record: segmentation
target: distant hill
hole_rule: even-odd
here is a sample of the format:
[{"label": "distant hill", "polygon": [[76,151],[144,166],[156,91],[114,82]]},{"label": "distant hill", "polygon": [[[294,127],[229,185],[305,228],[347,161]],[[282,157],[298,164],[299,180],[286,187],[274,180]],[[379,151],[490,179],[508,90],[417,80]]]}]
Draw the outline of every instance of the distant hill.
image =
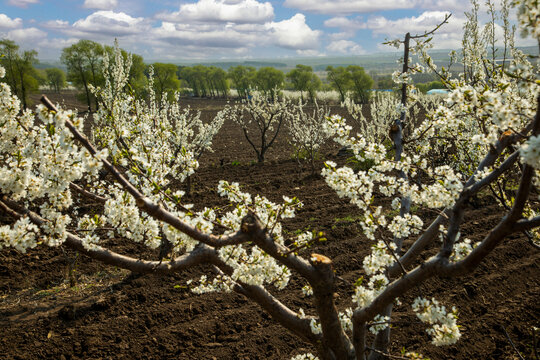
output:
[{"label": "distant hill", "polygon": [[[248,66],[252,66],[258,69],[262,67],[273,67],[286,72],[293,68],[298,64],[312,66],[315,72],[323,73],[328,66],[338,66],[359,65],[372,74],[386,74],[391,73],[397,69],[397,62],[399,58],[403,56],[402,52],[386,52],[366,55],[331,57],[306,57],[290,58],[268,59],[254,59],[250,60],[234,59],[220,61],[212,60],[205,60],[191,61],[187,60],[172,62],[177,65],[184,66],[191,66],[200,64],[207,66],[214,66],[226,70],[231,67],[239,65]],[[430,54],[434,60],[437,66],[447,66],[450,60],[449,56],[450,50],[431,50]],[[61,68],[66,71],[66,66],[57,60],[46,59],[35,66],[41,69],[53,67]],[[519,47],[524,53],[532,55],[538,55],[538,49],[535,45],[528,47]],[[498,55],[502,56],[502,50],[498,48]]]},{"label": "distant hill", "polygon": [[39,60],[41,61],[33,66],[38,69],[57,68],[64,70],[62,71],[67,71],[67,66],[59,61],[51,60]]},{"label": "distant hill", "polygon": [[[183,61],[177,65],[190,66],[201,64],[207,66],[215,66],[226,70],[230,67],[239,65],[250,66],[257,68],[268,66],[274,67],[287,72],[298,64],[312,66],[315,72],[324,72],[328,66],[341,66],[356,65],[363,66],[366,71],[381,74],[391,73],[397,69],[397,62],[399,58],[403,56],[403,52],[388,52],[386,53],[378,53],[366,55],[331,57],[308,57],[288,58],[272,59],[240,60],[208,61],[202,60],[197,62]],[[445,50],[430,50],[430,54],[438,66],[448,65],[450,59],[449,54],[451,50],[443,49]],[[520,47],[518,48],[527,54],[538,55],[538,48],[534,46],[529,47]],[[502,56],[502,51],[500,48],[497,53]]]}]

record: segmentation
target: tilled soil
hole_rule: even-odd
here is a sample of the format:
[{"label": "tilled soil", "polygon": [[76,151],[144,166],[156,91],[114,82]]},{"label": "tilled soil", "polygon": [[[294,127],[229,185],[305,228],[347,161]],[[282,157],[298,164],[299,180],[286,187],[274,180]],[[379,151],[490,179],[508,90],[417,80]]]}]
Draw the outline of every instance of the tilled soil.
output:
[{"label": "tilled soil", "polygon": [[[185,282],[202,274],[212,275],[210,268],[202,267],[169,276],[137,275],[99,263],[62,248],[51,249],[42,247],[22,254],[8,248],[0,251],[0,359],[289,359],[295,355],[315,350],[283,328],[255,304],[235,293],[193,295]],[[416,288],[401,299],[402,305],[395,308],[391,353],[398,356],[402,348],[420,352],[432,359],[520,359],[511,342],[526,359],[534,359],[533,327],[539,327],[539,267],[540,253],[528,244],[524,236],[512,236],[504,241],[473,273],[458,279],[434,279]],[[295,218],[284,223],[286,231],[313,229],[324,231],[328,240],[300,254],[321,253],[332,259],[339,280],[337,284],[337,304],[340,310],[351,306],[352,284],[363,274],[362,260],[369,252],[370,243],[361,234],[357,220],[360,215],[356,208],[337,196],[317,173],[313,175],[306,165],[302,170],[292,158],[285,131],[279,136],[264,165],[254,163],[255,154],[236,125],[227,121],[214,142],[214,152],[202,155],[200,168],[192,179],[192,191],[186,199],[199,207],[225,204],[215,190],[220,179],[239,182],[244,190],[264,195],[274,201],[281,201],[283,195],[296,196],[306,204]],[[457,306],[462,338],[455,346],[440,347],[432,346],[424,326],[416,318],[408,305],[418,295],[437,298],[448,307]],[[473,203],[467,213],[461,235],[478,242],[502,216],[502,210],[487,196]],[[314,314],[312,299],[301,294],[301,288],[305,283],[295,276],[283,291],[270,290],[285,304],[295,310],[301,307],[309,314]],[[189,99],[184,102],[203,111],[203,118],[209,120],[226,101]],[[150,256],[148,250],[119,239],[110,241],[116,251],[137,256]],[[317,167],[321,168],[323,159],[345,162],[336,156],[339,148],[329,143],[323,148]],[[436,214],[424,213],[425,223]],[[0,221],[5,222],[7,215],[0,213]],[[334,107],[332,111],[344,114],[340,108]]]}]

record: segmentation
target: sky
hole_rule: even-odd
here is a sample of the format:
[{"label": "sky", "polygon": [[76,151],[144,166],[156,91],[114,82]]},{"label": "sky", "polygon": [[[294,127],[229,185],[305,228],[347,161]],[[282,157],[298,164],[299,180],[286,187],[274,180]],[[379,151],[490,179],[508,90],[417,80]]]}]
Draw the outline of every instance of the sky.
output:
[{"label": "sky", "polygon": [[[36,49],[41,60],[58,60],[62,49],[84,38],[110,45],[118,38],[120,47],[143,56],[145,60],[176,61],[194,60],[247,59],[361,55],[396,50],[381,43],[404,36],[406,32],[419,34],[429,30],[442,21],[446,13],[452,13],[450,21],[439,30],[433,42],[440,49],[459,49],[466,15],[471,6],[468,0],[299,0],[271,1],[245,0],[193,0],[189,1],[171,0],[0,0],[0,37],[13,40],[24,49]],[[518,38],[517,45],[534,45],[534,41]],[[515,15],[511,15],[511,20],[515,22]],[[482,14],[482,21],[488,17]]]}]

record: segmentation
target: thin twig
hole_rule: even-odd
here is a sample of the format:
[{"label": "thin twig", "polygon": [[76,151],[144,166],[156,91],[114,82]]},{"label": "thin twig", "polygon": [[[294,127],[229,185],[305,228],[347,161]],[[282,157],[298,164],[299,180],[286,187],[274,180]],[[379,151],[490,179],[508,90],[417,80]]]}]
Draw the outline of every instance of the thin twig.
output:
[{"label": "thin twig", "polygon": [[323,236],[318,236],[314,238],[303,244],[284,253],[281,254],[284,256],[286,256],[292,253],[294,253],[302,249],[307,247],[325,237]]},{"label": "thin twig", "polygon": [[407,273],[407,271],[397,255],[395,253],[387,241],[383,236],[382,239],[386,246],[388,250],[390,250],[391,253],[394,258],[399,265],[404,275],[408,274]]},{"label": "thin twig", "polygon": [[410,358],[408,357],[406,357],[395,355],[390,354],[371,347],[366,347],[367,350],[370,350],[385,357],[391,358],[394,359],[406,360],[410,360]]},{"label": "thin twig", "polygon": [[535,357],[536,360],[539,360],[540,358],[538,353],[536,337],[536,328],[534,327],[532,328],[533,340],[533,345]]},{"label": "thin twig", "polygon": [[515,351],[518,355],[521,360],[525,360],[524,358],[518,350],[515,345],[511,339],[504,326],[502,326],[502,328],[508,340]]}]

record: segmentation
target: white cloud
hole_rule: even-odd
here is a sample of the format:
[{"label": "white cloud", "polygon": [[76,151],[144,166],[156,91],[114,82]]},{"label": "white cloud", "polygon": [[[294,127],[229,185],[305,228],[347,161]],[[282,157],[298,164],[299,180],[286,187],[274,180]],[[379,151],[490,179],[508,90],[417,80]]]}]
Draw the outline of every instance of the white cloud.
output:
[{"label": "white cloud", "polygon": [[341,16],[339,17],[334,17],[327,20],[323,23],[327,27],[332,27],[339,28],[345,30],[352,31],[350,30],[364,29],[366,28],[366,24],[358,19],[351,20],[351,19]]},{"label": "white cloud", "polygon": [[[367,28],[371,30],[374,35],[383,35],[390,39],[403,38],[405,33],[409,32],[412,34],[422,34],[427,31],[431,30],[443,20],[446,13],[442,11],[425,11],[422,15],[392,20],[388,19],[382,16],[372,17],[367,20]],[[462,47],[463,27],[466,21],[466,17],[455,14],[435,33],[433,43],[435,48],[442,49],[458,49]],[[503,31],[501,26],[496,24],[496,31],[497,45],[502,47]],[[521,46],[535,45],[536,41],[529,39],[522,39],[516,38],[516,45]],[[480,20],[480,27],[483,28],[488,18]],[[379,46],[379,50],[389,50],[389,46]]]},{"label": "white cloud", "polygon": [[388,10],[411,9],[444,10],[445,11],[462,11],[469,8],[469,0],[379,0],[375,1],[371,0],[286,0],[283,6],[299,9],[303,11],[324,14],[342,14],[340,15],[363,13]]},{"label": "white cloud", "polygon": [[20,18],[16,18],[12,19],[7,16],[8,15],[2,14],[0,12],[0,31],[3,30],[18,28],[22,26],[22,19]]},{"label": "white cloud", "polygon": [[214,23],[184,23],[178,24],[164,21],[159,28],[153,29],[145,41],[161,48],[172,45],[176,51],[185,50],[191,53],[211,53],[215,56],[220,53],[230,57],[232,51],[239,49],[239,54],[246,54],[249,50],[258,47],[267,47],[275,46],[295,51],[300,55],[313,54],[318,54],[319,40],[321,32],[317,30],[313,30],[306,24],[304,15],[297,14],[290,18],[279,22],[270,22],[263,24],[240,24],[228,23],[224,24]]},{"label": "white cloud", "polygon": [[[424,11],[421,15],[393,20],[389,20],[383,16],[378,16],[369,18],[366,24],[366,28],[370,29],[376,35],[385,35],[391,38],[401,38],[409,31],[412,35],[421,34],[430,31],[436,26],[442,22],[447,13],[442,11]],[[448,24],[443,25],[437,32],[437,35],[446,34],[453,34],[461,38],[463,31],[463,25],[466,20],[462,17],[458,17],[454,15],[449,19]]]},{"label": "white cloud", "polygon": [[296,53],[300,56],[310,57],[319,56],[324,56],[317,50],[313,50],[309,49],[311,50],[297,50]]},{"label": "white cloud", "polygon": [[28,5],[33,4],[39,3],[39,0],[9,0],[8,3],[8,4],[19,7],[24,8],[28,7]]},{"label": "white cloud", "polygon": [[50,20],[46,22],[41,25],[45,28],[56,30],[60,30],[69,28],[69,22],[62,20]]},{"label": "white cloud", "polygon": [[266,25],[270,31],[276,45],[286,48],[297,50],[301,50],[316,49],[319,44],[319,38],[322,32],[318,30],[312,30],[306,23],[304,14],[295,14],[292,18],[278,22],[273,22]]},{"label": "white cloud", "polygon": [[[394,20],[390,20],[382,16],[373,17],[367,20],[367,28],[371,30],[374,35],[385,35],[388,39],[403,38],[408,31],[412,35],[421,34],[430,31],[436,26],[441,23],[447,13],[442,11],[426,11],[418,16],[407,17]],[[454,15],[435,33],[433,43],[435,48],[444,49],[456,49],[461,47],[461,42],[463,34],[463,25],[467,19]],[[387,48],[386,44],[382,49]]]},{"label": "white cloud", "polygon": [[352,38],[355,36],[355,32],[353,31],[344,31],[342,32],[332,33],[328,33],[327,35],[329,39],[334,40],[340,40]]},{"label": "white cloud", "polygon": [[[417,0],[415,7],[419,9],[432,10],[444,11],[448,12],[452,12],[461,16],[463,12],[468,11],[471,7],[470,0]],[[479,6],[483,7],[484,1],[478,1],[482,4]]]},{"label": "white cloud", "polygon": [[380,0],[376,1],[370,0],[357,0],[353,1],[347,0],[285,0],[284,6],[292,8],[296,8],[305,11],[324,14],[346,14],[361,13],[385,10],[406,9],[413,8],[415,4],[415,0]]},{"label": "white cloud", "polygon": [[85,0],[84,4],[83,5],[84,8],[92,9],[105,10],[111,10],[117,7],[119,1],[115,0]]},{"label": "white cloud", "polygon": [[[77,21],[69,28],[64,31],[75,36],[83,36],[90,34],[100,35],[110,37],[115,37],[141,33],[150,29],[146,19],[141,17],[135,18],[122,12],[104,11],[97,11],[85,18]],[[63,25],[63,23],[58,24]]]},{"label": "white cloud", "polygon": [[362,47],[362,46],[352,41],[346,40],[338,40],[330,43],[326,48],[330,53],[335,53],[355,55],[365,54],[366,52]]},{"label": "white cloud", "polygon": [[27,47],[31,44],[36,44],[47,39],[47,33],[35,27],[30,28],[18,29],[12,30],[7,33],[7,38],[8,38],[25,47]]},{"label": "white cloud", "polygon": [[253,33],[247,32],[238,32],[232,27],[220,27],[208,28],[204,32],[197,28],[188,28],[164,21],[160,27],[153,30],[151,34],[151,39],[157,42],[164,42],[176,46],[198,46],[202,48],[235,48],[253,44],[258,37]]},{"label": "white cloud", "polygon": [[272,20],[274,16],[273,6],[268,2],[261,3],[255,0],[200,0],[195,3],[181,5],[178,12],[168,13],[161,13],[157,15],[157,18],[170,22],[181,22],[185,23],[200,22],[216,22],[221,23],[225,22],[240,23],[257,23],[261,24]]}]

